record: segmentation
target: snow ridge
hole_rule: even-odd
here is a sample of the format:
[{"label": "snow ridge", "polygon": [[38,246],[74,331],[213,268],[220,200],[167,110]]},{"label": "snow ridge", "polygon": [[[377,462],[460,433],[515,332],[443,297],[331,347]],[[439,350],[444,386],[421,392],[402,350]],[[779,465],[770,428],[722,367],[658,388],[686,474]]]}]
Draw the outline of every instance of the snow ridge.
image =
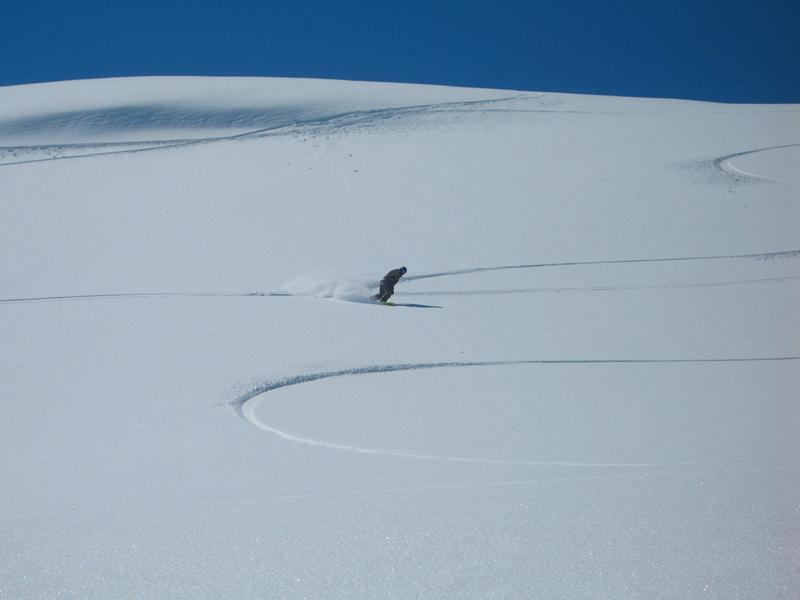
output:
[{"label": "snow ridge", "polygon": [[283,106],[264,108],[223,109],[174,106],[129,106],[51,114],[0,121],[0,137],[25,135],[45,131],[57,134],[66,131],[78,136],[101,133],[105,135],[129,132],[156,131],[160,129],[181,130],[249,128],[236,134],[96,143],[49,144],[0,147],[0,166],[107,155],[119,155],[256,137],[305,133],[314,134],[361,125],[372,124],[397,117],[460,109],[475,110],[482,106],[527,98],[539,98],[538,94],[517,94],[491,99],[436,103],[340,112],[319,116],[319,110],[297,106]]}]

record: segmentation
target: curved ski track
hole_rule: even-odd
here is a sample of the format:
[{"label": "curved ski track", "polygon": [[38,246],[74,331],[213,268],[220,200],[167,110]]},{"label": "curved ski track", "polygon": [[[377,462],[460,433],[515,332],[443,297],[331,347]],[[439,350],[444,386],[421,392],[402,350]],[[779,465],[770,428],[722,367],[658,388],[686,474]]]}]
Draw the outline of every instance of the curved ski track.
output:
[{"label": "curved ski track", "polygon": [[236,414],[250,424],[290,442],[362,454],[391,456],[396,458],[467,463],[545,467],[628,468],[671,467],[689,465],[690,463],[609,463],[598,462],[510,460],[475,457],[422,454],[393,449],[367,447],[343,444],[307,437],[279,429],[260,420],[256,413],[257,406],[267,393],[278,389],[325,379],[341,377],[426,369],[501,366],[596,365],[660,365],[702,363],[732,363],[794,361],[800,360],[800,356],[773,357],[658,359],[578,359],[454,362],[376,365],[347,369],[303,374],[262,383],[229,403]]},{"label": "curved ski track", "polygon": [[733,166],[731,162],[733,159],[764,152],[789,148],[800,147],[797,142],[792,144],[787,144],[767,147],[744,151],[739,152],[727,155],[714,159],[713,163],[716,168],[738,181],[763,181],[774,182],[778,180],[743,171]]}]

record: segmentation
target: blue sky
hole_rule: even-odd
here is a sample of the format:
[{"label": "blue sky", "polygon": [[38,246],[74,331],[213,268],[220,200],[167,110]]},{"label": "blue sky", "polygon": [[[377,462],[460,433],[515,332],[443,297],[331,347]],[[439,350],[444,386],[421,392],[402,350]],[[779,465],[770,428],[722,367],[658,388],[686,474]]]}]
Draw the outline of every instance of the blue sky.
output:
[{"label": "blue sky", "polygon": [[545,0],[541,1],[415,0],[261,0],[0,0],[0,85],[83,78],[140,75],[236,75],[312,77],[426,83],[529,90],[697,99],[736,102],[800,102],[800,3],[796,0]]}]

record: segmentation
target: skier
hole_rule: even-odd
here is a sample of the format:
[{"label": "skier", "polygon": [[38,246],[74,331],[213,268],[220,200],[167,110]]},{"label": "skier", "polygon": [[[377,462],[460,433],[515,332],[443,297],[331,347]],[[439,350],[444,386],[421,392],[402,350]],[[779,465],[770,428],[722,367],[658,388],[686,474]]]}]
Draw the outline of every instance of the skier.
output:
[{"label": "skier", "polygon": [[389,271],[380,282],[379,287],[379,293],[373,296],[371,299],[386,303],[394,292],[394,288],[400,279],[407,271],[406,267],[405,266]]}]

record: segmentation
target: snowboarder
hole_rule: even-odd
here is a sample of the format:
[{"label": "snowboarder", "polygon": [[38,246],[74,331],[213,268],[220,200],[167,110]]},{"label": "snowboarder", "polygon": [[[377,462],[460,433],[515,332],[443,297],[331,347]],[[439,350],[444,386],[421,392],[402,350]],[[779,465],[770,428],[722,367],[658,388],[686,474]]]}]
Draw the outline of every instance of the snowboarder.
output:
[{"label": "snowboarder", "polygon": [[386,303],[394,292],[394,288],[400,279],[407,271],[406,267],[405,266],[392,270],[386,274],[379,284],[379,293],[371,297],[373,298],[371,299]]}]

